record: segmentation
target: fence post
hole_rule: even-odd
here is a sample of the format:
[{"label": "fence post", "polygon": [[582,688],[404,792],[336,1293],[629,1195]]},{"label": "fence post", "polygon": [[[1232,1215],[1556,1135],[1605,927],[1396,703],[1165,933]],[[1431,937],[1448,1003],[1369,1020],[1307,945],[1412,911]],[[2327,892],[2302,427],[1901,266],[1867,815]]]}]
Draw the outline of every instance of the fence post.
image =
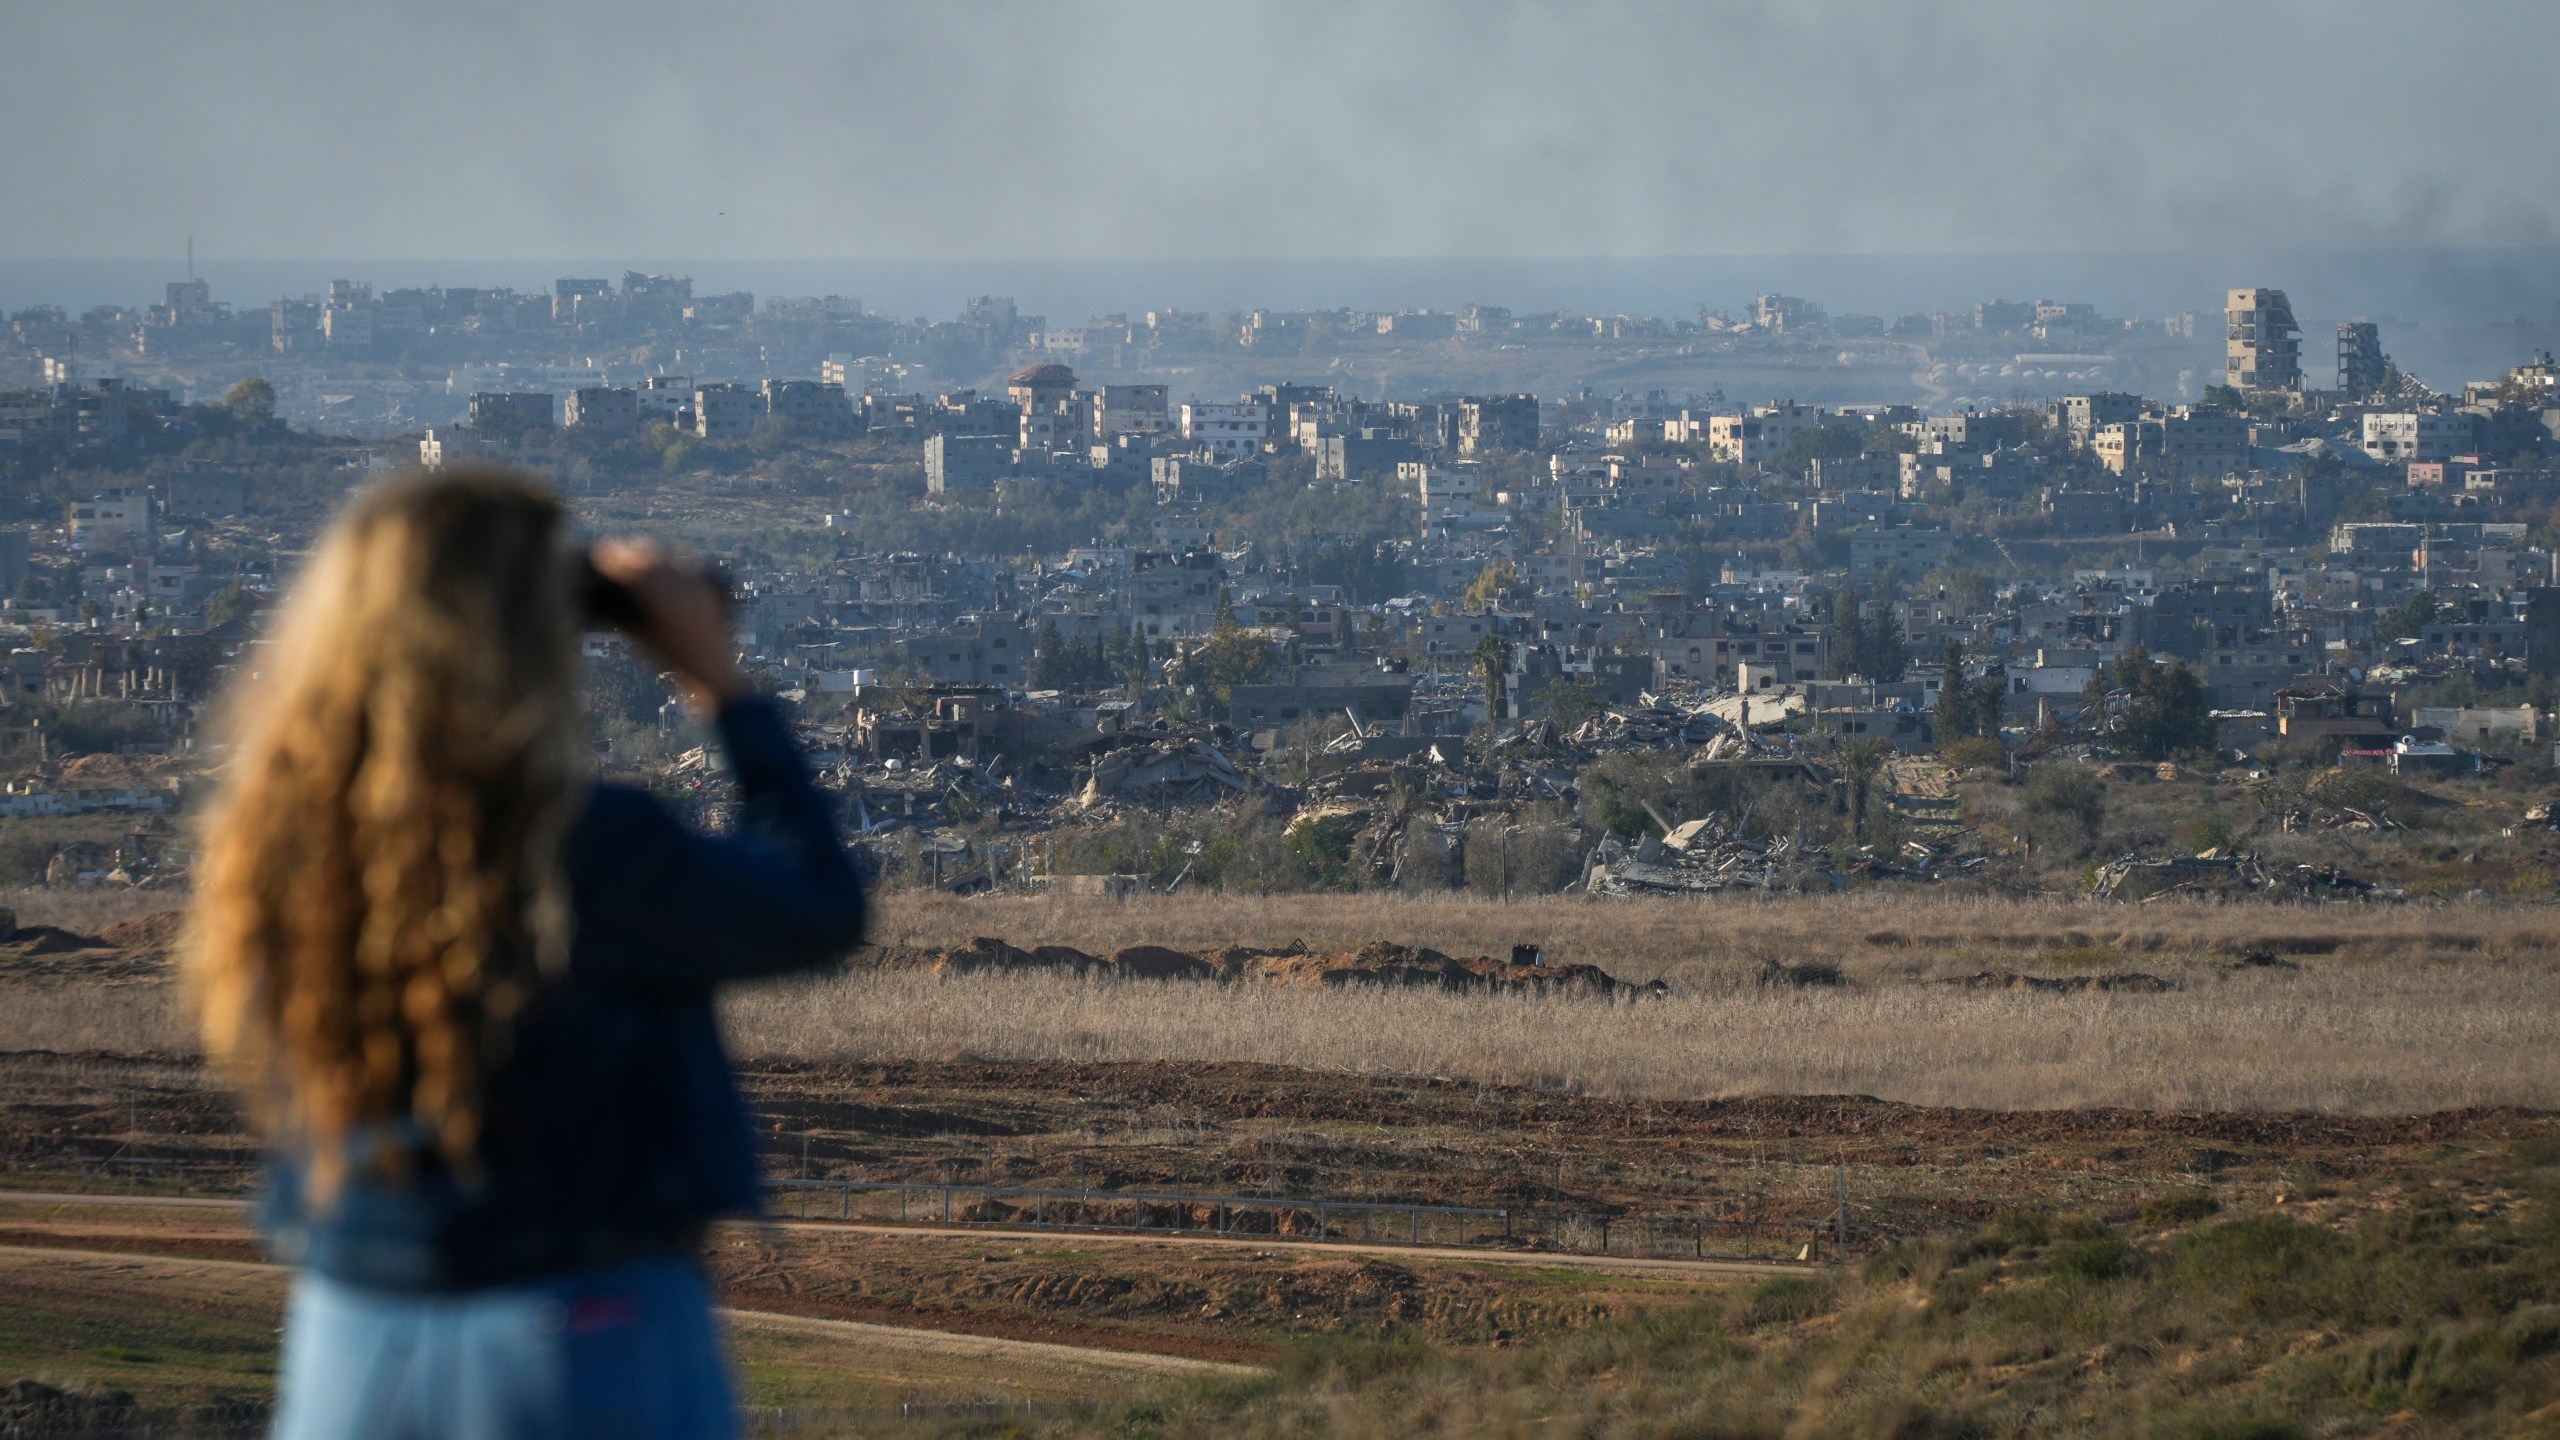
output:
[{"label": "fence post", "polygon": [[1835,1212],[1835,1264],[1845,1266],[1846,1205],[1845,1194],[1845,1161],[1835,1164],[1836,1205]]},{"label": "fence post", "polygon": [[1409,1210],[1409,1216],[1412,1224],[1411,1235],[1411,1243],[1418,1247],[1419,1243],[1419,1225],[1420,1209],[1417,1207]]}]

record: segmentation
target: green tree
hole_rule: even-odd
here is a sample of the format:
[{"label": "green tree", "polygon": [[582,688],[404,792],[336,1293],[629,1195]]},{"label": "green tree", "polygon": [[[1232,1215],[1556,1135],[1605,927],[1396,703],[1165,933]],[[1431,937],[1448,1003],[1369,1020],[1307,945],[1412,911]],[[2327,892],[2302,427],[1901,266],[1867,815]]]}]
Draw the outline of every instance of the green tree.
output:
[{"label": "green tree", "polygon": [[1267,642],[1231,623],[1220,626],[1210,637],[1181,658],[1177,668],[1177,682],[1194,686],[1221,712],[1232,705],[1235,686],[1260,683],[1270,678],[1279,667],[1276,652]]},{"label": "green tree", "polygon": [[2124,708],[2112,719],[2112,732],[2119,744],[2138,757],[2157,760],[2211,748],[2215,732],[2201,681],[2182,659],[2166,665],[2152,659],[2145,648],[2138,645],[2115,666],[2115,687],[2128,693]]},{"label": "green tree", "polygon": [[1507,562],[1496,561],[1487,565],[1470,585],[1464,595],[1465,604],[1471,610],[1483,610],[1491,607],[1502,592],[1517,584],[1517,571]]},{"label": "green tree", "polygon": [[1497,723],[1505,718],[1504,693],[1504,679],[1514,659],[1515,648],[1511,640],[1497,633],[1484,636],[1477,644],[1472,652],[1482,674],[1486,697],[1488,721]]},{"label": "green tree", "polygon": [[1942,591],[1945,597],[1962,614],[1984,614],[1991,610],[1996,598],[1996,589],[1992,577],[1984,571],[1960,564],[1951,559],[1942,563],[1921,580],[1922,589]]},{"label": "green tree", "polygon": [[1942,655],[1940,692],[1935,713],[1936,741],[1943,748],[1972,734],[1980,716],[1964,673],[1964,657],[1961,643],[1950,639]]},{"label": "green tree", "polygon": [[208,627],[220,626],[236,619],[244,619],[252,612],[253,606],[245,590],[236,580],[217,590],[207,597],[205,604],[205,617]]},{"label": "green tree", "polygon": [[1822,425],[1799,431],[1792,436],[1776,462],[1776,468],[1798,476],[1806,474],[1816,459],[1852,459],[1862,455],[1865,439],[1858,430],[1847,426]]},{"label": "green tree", "polygon": [[1314,889],[1352,889],[1353,875],[1350,857],[1356,831],[1351,820],[1342,818],[1303,821],[1289,826],[1281,846],[1301,883]]},{"label": "green tree", "polygon": [[1148,639],[1142,627],[1134,624],[1123,648],[1119,663],[1119,673],[1123,683],[1134,688],[1143,688],[1150,680],[1153,655]]},{"label": "green tree", "polygon": [[278,398],[273,385],[263,377],[251,376],[238,382],[226,392],[222,403],[244,427],[263,428],[273,423]]},{"label": "green tree", "polygon": [[1969,686],[1974,709],[1974,734],[1998,741],[2002,730],[2008,687],[2005,671],[1996,667],[1983,677],[1980,683]]},{"label": "green tree", "polygon": [[2420,590],[2403,603],[2387,612],[2380,621],[2377,634],[2384,643],[2421,636],[2426,627],[2435,622],[2441,610],[2440,599],[2434,590]]},{"label": "green tree", "polygon": [[1558,677],[1539,689],[1529,697],[1529,703],[1541,717],[1570,730],[1600,712],[1603,706],[1592,685],[1570,677]]},{"label": "green tree", "polygon": [[1037,637],[1033,665],[1033,683],[1036,688],[1047,690],[1065,688],[1065,643],[1062,633],[1053,619],[1044,623]]},{"label": "green tree", "polygon": [[1883,767],[1888,748],[1882,740],[1872,737],[1860,737],[1847,742],[1842,751],[1842,766],[1850,785],[1854,837],[1860,844],[1864,841],[1869,795],[1873,783]]},{"label": "green tree", "polygon": [[1853,585],[1835,593],[1832,603],[1834,636],[1832,649],[1834,670],[1843,677],[1853,675],[1872,681],[1891,683],[1903,679],[1910,660],[1900,617],[1890,602],[1866,600]]}]

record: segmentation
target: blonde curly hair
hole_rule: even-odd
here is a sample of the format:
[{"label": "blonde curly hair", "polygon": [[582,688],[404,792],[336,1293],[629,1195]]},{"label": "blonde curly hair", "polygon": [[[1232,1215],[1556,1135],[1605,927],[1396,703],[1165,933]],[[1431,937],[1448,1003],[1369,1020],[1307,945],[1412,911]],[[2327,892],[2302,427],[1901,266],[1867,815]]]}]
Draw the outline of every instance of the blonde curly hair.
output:
[{"label": "blonde curly hair", "polygon": [[324,1203],[347,1179],[353,1154],[393,1177],[418,1161],[413,1147],[350,1145],[362,1128],[409,1118],[451,1165],[468,1174],[483,1131],[482,1087],[542,975],[565,962],[568,914],[558,848],[583,796],[587,748],[578,685],[580,597],[567,513],[548,487],[509,472],[481,469],[396,479],[358,500],[325,537],[231,699],[232,762],[206,829],[190,924],[191,975],[210,1055],[230,1067],[264,1123],[309,1157],[310,1190]]}]

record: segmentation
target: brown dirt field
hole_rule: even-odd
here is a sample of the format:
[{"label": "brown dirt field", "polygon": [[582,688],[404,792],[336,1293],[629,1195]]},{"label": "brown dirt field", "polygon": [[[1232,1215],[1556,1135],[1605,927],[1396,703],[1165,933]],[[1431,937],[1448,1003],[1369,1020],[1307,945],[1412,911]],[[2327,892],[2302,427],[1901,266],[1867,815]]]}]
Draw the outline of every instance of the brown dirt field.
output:
[{"label": "brown dirt field", "polygon": [[[1944,1229],[2022,1202],[2130,1209],[2161,1189],[2277,1190],[2311,1175],[2333,1180],[2377,1180],[2411,1157],[2560,1136],[2560,1115],[2482,1107],[2403,1117],[2109,1110],[1961,1110],[1834,1095],[1664,1102],[1567,1095],[1441,1079],[1331,1075],[1244,1064],[1037,1064],[958,1059],[877,1064],[761,1062],[743,1071],[772,1171],[788,1176],[1241,1195],[1262,1193],[1607,1214],[1829,1220],[1837,1167],[1845,1167],[1854,1221]],[[190,1161],[199,1189],[241,1184],[254,1147],[231,1104],[194,1065],[110,1056],[0,1055],[0,1175],[69,1177],[78,1157]],[[172,1175],[127,1165],[116,1182],[173,1188]]]}]

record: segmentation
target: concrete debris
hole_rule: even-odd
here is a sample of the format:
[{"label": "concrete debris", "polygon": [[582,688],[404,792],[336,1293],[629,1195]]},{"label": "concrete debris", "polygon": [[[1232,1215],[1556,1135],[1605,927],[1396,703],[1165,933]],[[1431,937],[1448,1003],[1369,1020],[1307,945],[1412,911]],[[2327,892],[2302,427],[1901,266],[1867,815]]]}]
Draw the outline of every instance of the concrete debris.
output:
[{"label": "concrete debris", "polygon": [[2405,892],[2351,874],[2332,865],[2270,865],[2253,851],[2234,855],[2213,854],[2152,859],[2127,856],[2099,868],[2091,892],[2095,898],[2145,902],[2167,895],[2203,896],[2251,894],[2308,901],[2405,898]]},{"label": "concrete debris", "polygon": [[1706,893],[1735,889],[1808,893],[1841,888],[1846,879],[1830,867],[1820,852],[1786,839],[1765,843],[1743,838],[1712,817],[1677,825],[1667,839],[1648,838],[1631,846],[1616,835],[1605,836],[1589,855],[1581,885],[1587,895],[1621,897],[1643,894]]},{"label": "concrete debris", "polygon": [[1081,807],[1092,808],[1107,798],[1143,799],[1151,803],[1181,803],[1252,790],[1263,783],[1245,774],[1219,750],[1202,740],[1166,740],[1138,747],[1120,749],[1097,758],[1078,799]]}]

